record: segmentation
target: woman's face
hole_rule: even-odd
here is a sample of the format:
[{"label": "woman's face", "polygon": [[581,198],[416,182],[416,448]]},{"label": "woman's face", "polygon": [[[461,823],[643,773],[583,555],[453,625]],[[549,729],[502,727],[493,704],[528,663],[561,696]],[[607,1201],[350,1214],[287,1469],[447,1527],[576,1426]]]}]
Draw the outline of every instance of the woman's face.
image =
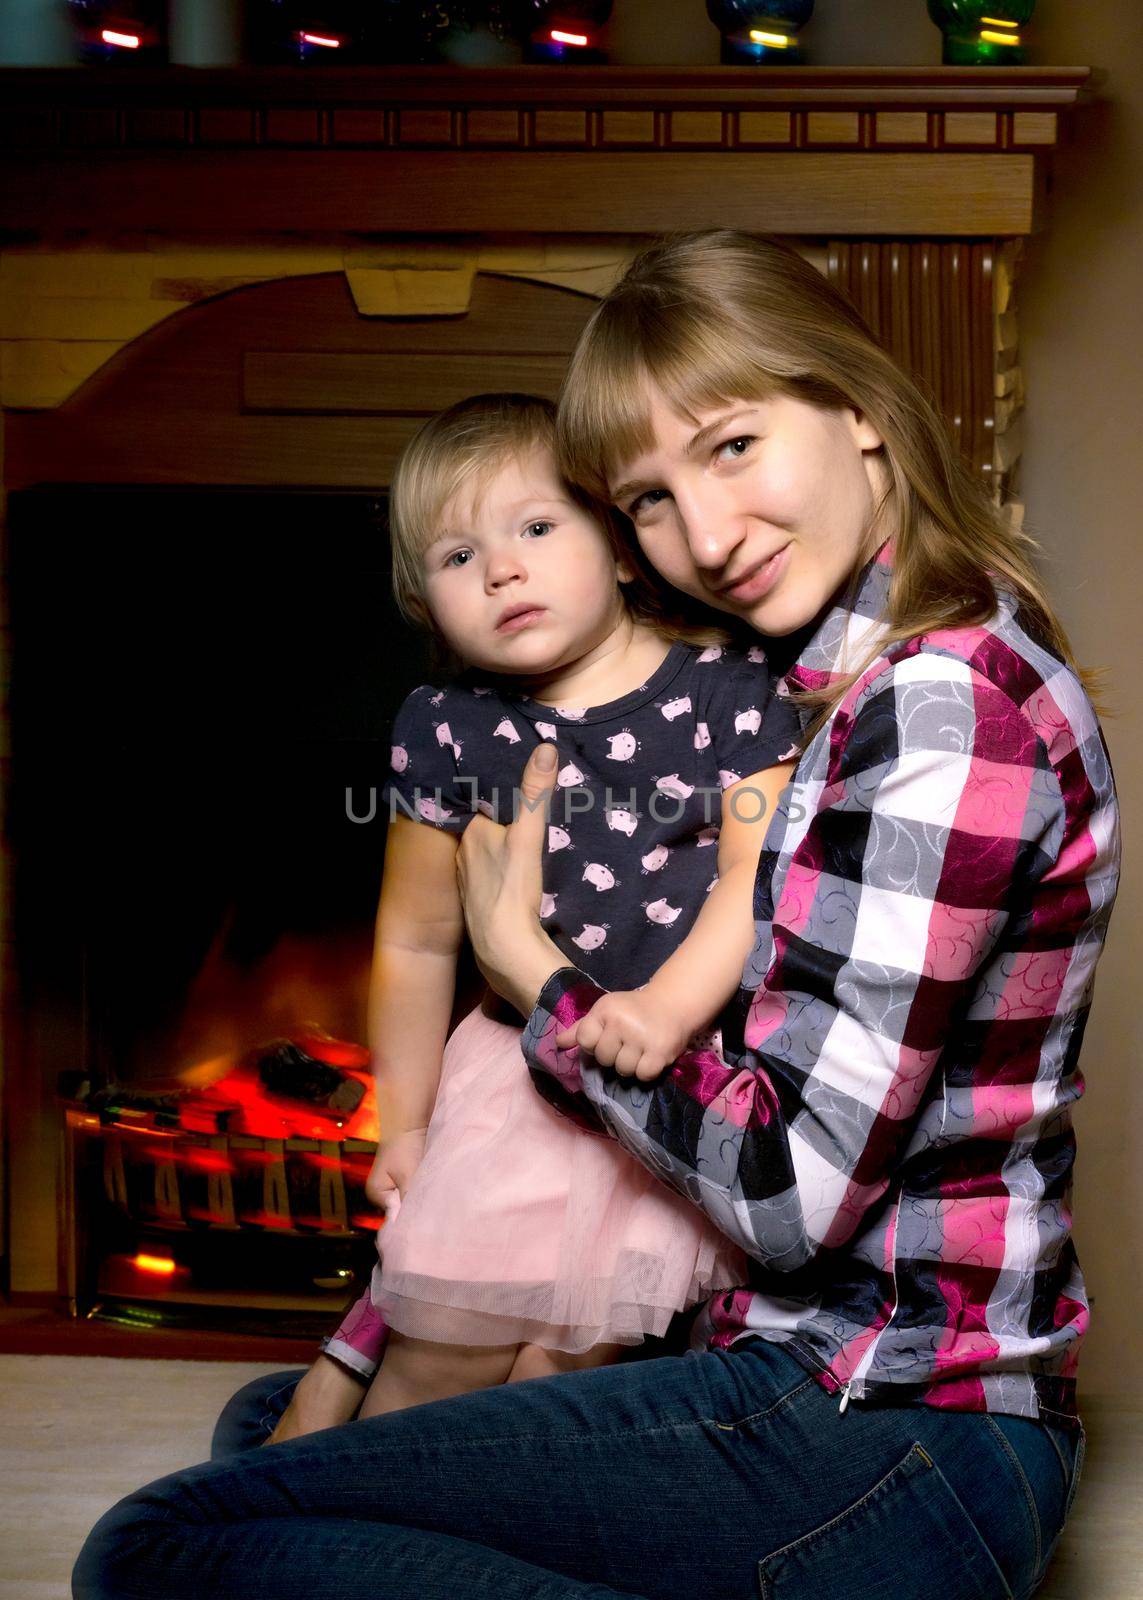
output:
[{"label": "woman's face", "polygon": [[615,469],[611,485],[612,500],[632,519],[642,551],[660,574],[674,586],[721,611],[740,617],[766,636],[785,637],[813,620],[854,572],[885,480],[880,436],[870,423],[851,410],[828,411],[791,398],[736,402],[690,417],[676,412],[659,392],[651,393],[652,448]]}]

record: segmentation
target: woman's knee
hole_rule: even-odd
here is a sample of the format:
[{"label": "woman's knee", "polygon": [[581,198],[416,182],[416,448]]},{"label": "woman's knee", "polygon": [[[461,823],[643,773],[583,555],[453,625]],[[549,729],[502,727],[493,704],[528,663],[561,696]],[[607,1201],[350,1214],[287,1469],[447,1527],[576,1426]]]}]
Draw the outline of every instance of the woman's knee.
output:
[{"label": "woman's knee", "polygon": [[144,1491],[140,1491],[115,1505],[99,1519],[85,1540],[73,1569],[71,1594],[74,1600],[119,1600],[142,1592],[132,1586],[131,1567],[134,1559],[147,1542],[151,1521],[143,1499]]}]

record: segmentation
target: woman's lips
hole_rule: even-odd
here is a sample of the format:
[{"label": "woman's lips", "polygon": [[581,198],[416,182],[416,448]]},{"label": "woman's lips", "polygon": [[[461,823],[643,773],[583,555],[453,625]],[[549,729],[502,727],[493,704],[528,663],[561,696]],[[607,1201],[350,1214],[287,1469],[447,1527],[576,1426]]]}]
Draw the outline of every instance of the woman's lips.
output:
[{"label": "woman's lips", "polygon": [[496,631],[500,633],[514,633],[539,621],[546,615],[546,608],[540,607],[534,607],[514,615],[497,625]]},{"label": "woman's lips", "polygon": [[722,590],[723,595],[739,604],[752,604],[765,596],[776,584],[785,568],[790,548],[788,544],[737,583]]}]

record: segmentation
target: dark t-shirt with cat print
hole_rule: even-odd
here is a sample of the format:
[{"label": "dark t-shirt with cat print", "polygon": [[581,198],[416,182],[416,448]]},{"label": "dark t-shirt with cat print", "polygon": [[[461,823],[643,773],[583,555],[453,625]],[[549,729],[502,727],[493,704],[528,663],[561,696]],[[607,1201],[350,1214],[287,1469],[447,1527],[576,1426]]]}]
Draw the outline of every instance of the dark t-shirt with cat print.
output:
[{"label": "dark t-shirt with cat print", "polygon": [[[760,646],[746,651],[674,643],[649,681],[616,701],[595,707],[553,707],[512,691],[502,678],[493,686],[471,673],[443,689],[425,684],[409,694],[394,722],[390,779],[384,794],[389,816],[404,815],[459,834],[477,812],[508,822],[519,804],[517,786],[530,753],[541,741],[555,742],[560,759],[543,867],[542,924],[570,960],[608,990],[636,988],[652,975],[689,933],[717,876],[717,848],[723,789],[792,755],[801,730],[795,710],[776,690]],[[737,802],[744,819],[753,818],[762,799],[744,792]]]}]

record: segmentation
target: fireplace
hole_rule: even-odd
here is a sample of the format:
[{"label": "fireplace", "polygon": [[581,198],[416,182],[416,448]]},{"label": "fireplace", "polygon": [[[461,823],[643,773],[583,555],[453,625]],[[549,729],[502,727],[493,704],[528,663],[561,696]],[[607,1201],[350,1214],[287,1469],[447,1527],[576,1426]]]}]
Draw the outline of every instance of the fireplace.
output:
[{"label": "fireplace", "polygon": [[1018,495],[1020,372],[1016,314],[1019,247],[1042,213],[1044,166],[1088,75],[1080,70],[466,70],[442,68],[366,72],[4,73],[0,158],[6,176],[4,271],[36,334],[6,354],[3,421],[13,659],[8,1067],[9,1280],[13,1292],[196,1316],[323,1318],[372,1250],[358,1183],[371,1139],[320,1120],[256,1133],[185,1124],[170,1100],[224,1086],[227,1072],[256,1079],[275,1049],[298,1048],[311,1064],[364,1043],[364,994],[385,824],[369,793],[383,781],[387,722],[406,689],[429,674],[423,643],[400,623],[387,601],[384,493],[396,455],[421,417],[478,388],[554,390],[590,308],[643,236],[675,227],[726,224],[785,234],[854,299],[890,347],[930,387],[963,449],[1000,499]]},{"label": "fireplace", "polygon": [[[69,1297],[80,1312],[135,1304],[264,1305],[295,1312],[316,1295],[317,1311],[369,1257],[370,1212],[361,1188],[377,1132],[373,1103],[347,1106],[325,1085],[270,1072],[274,1041],[291,1041],[310,1063],[364,1039],[370,944],[384,842],[384,809],[375,800],[387,766],[386,728],[402,696],[429,671],[425,641],[402,622],[390,600],[382,497],[367,494],[76,485],[14,494],[9,510],[10,590],[13,653],[11,835],[15,858],[17,977],[22,1012],[64,1025],[79,1045],[57,1080],[69,1114],[64,1154],[74,1215],[65,1220]],[[260,1117],[247,1097],[261,1088]]]}]

